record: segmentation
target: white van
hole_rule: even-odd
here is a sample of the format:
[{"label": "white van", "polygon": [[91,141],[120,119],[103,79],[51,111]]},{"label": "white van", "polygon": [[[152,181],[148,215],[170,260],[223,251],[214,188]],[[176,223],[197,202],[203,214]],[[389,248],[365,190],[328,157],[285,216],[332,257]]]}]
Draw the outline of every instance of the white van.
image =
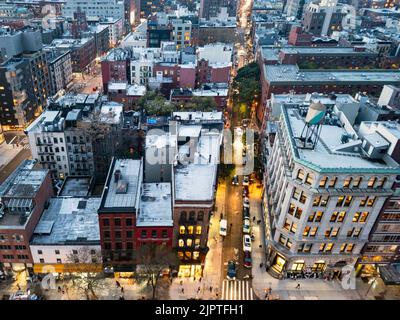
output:
[{"label": "white van", "polygon": [[220,222],[220,230],[219,232],[221,236],[226,236],[227,234],[227,221],[226,219],[222,219]]}]

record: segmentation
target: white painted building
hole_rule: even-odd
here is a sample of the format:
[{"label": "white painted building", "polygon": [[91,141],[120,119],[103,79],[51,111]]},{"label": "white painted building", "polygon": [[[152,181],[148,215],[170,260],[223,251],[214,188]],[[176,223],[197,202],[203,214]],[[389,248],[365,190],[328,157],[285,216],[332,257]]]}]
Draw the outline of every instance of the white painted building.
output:
[{"label": "white painted building", "polygon": [[50,200],[49,206],[43,213],[36,227],[32,238],[30,247],[34,263],[34,270],[39,273],[46,268],[54,267],[56,272],[63,272],[59,269],[59,265],[90,264],[102,264],[101,258],[100,235],[97,210],[100,205],[101,198],[75,197],[57,197]]},{"label": "white painted building", "polygon": [[209,61],[209,64],[223,64],[230,63],[232,60],[233,51],[233,47],[234,46],[226,44],[216,43],[214,44],[210,44],[203,47],[199,47],[197,50],[197,55],[199,60],[203,59]]},{"label": "white painted building", "polygon": [[99,0],[93,1],[71,0],[66,0],[62,10],[62,15],[66,18],[73,18],[73,14],[77,11],[78,7],[84,12],[86,13],[86,16],[105,18],[110,17],[119,19],[120,18],[124,18],[125,9],[124,6],[124,1],[118,0]]},{"label": "white painted building", "polygon": [[[354,266],[363,247],[368,241],[371,230],[385,201],[392,193],[391,187],[400,171],[400,165],[390,158],[390,148],[391,142],[378,135],[365,131],[371,135],[357,133],[343,111],[336,106],[325,106],[326,110],[320,114],[322,121],[319,137],[314,145],[317,128],[313,128],[314,132],[307,136],[304,135],[309,106],[313,105],[315,115],[325,107],[317,100],[295,102],[287,100],[281,102],[281,112],[273,145],[266,143],[265,147],[267,156],[264,186],[263,204],[266,240],[266,262],[272,274],[285,276],[285,272],[300,272],[304,271],[325,272],[339,275],[344,265]],[[353,104],[347,104],[348,108],[358,107]]]},{"label": "white painted building", "polygon": [[108,17],[104,21],[98,22],[102,25],[107,25],[109,28],[110,46],[113,47],[117,45],[119,41],[123,36],[125,32],[124,22],[124,18]]}]

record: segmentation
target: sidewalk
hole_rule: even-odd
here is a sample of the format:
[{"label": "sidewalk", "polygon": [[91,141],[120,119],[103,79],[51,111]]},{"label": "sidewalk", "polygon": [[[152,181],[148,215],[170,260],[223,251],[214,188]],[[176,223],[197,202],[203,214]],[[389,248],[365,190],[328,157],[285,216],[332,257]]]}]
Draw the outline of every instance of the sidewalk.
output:
[{"label": "sidewalk", "polygon": [[[260,269],[260,263],[265,263],[264,248],[259,247],[262,241],[261,232],[263,232],[263,228],[261,225],[253,224],[252,230],[255,236],[255,240],[253,243],[253,248],[252,257],[253,261],[252,276],[253,274],[252,286],[256,295],[263,300],[265,297],[265,289],[271,288],[273,297],[283,300],[344,300],[358,300],[363,299],[358,290],[344,290],[338,281],[325,281],[321,279],[306,279],[296,280],[288,279],[280,280],[273,277],[266,272],[264,266]],[[255,192],[250,192],[250,203],[252,215],[256,214],[256,220],[261,219],[261,190],[259,195]],[[296,289],[297,284],[300,284],[300,289]]]},{"label": "sidewalk", "polygon": [[[209,250],[206,256],[202,279],[186,278],[175,278],[172,283],[169,292],[170,299],[175,300],[197,299],[210,300],[220,299],[221,286],[222,258],[222,253],[223,243],[219,235],[219,220],[221,211],[225,215],[225,210],[224,206],[225,200],[226,185],[225,182],[219,184],[216,194],[216,204],[217,212],[214,213],[210,220],[210,224],[208,244]],[[213,289],[210,291],[210,286]]]},{"label": "sidewalk", "polygon": [[3,142],[0,146],[0,169],[1,169],[14,159],[14,158],[23,148],[23,146],[21,145],[17,147],[16,145],[12,144],[10,145],[5,142]]}]

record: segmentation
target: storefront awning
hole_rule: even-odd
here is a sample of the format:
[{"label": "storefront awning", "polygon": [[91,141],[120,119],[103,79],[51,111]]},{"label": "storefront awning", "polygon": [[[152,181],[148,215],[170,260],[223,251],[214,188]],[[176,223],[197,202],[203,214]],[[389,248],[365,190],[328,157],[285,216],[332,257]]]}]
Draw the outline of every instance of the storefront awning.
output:
[{"label": "storefront awning", "polygon": [[98,273],[103,271],[102,264],[81,264],[77,263],[79,264],[35,264],[33,270],[34,268],[34,273],[44,273],[42,274],[49,273]]}]

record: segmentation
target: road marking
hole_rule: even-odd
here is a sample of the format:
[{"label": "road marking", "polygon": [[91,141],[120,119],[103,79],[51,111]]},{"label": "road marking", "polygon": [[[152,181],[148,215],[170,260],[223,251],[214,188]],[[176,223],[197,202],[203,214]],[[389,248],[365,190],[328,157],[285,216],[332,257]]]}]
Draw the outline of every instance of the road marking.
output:
[{"label": "road marking", "polygon": [[222,284],[222,294],[221,298],[224,300],[254,300],[253,291],[249,281],[239,280],[224,280]]}]

